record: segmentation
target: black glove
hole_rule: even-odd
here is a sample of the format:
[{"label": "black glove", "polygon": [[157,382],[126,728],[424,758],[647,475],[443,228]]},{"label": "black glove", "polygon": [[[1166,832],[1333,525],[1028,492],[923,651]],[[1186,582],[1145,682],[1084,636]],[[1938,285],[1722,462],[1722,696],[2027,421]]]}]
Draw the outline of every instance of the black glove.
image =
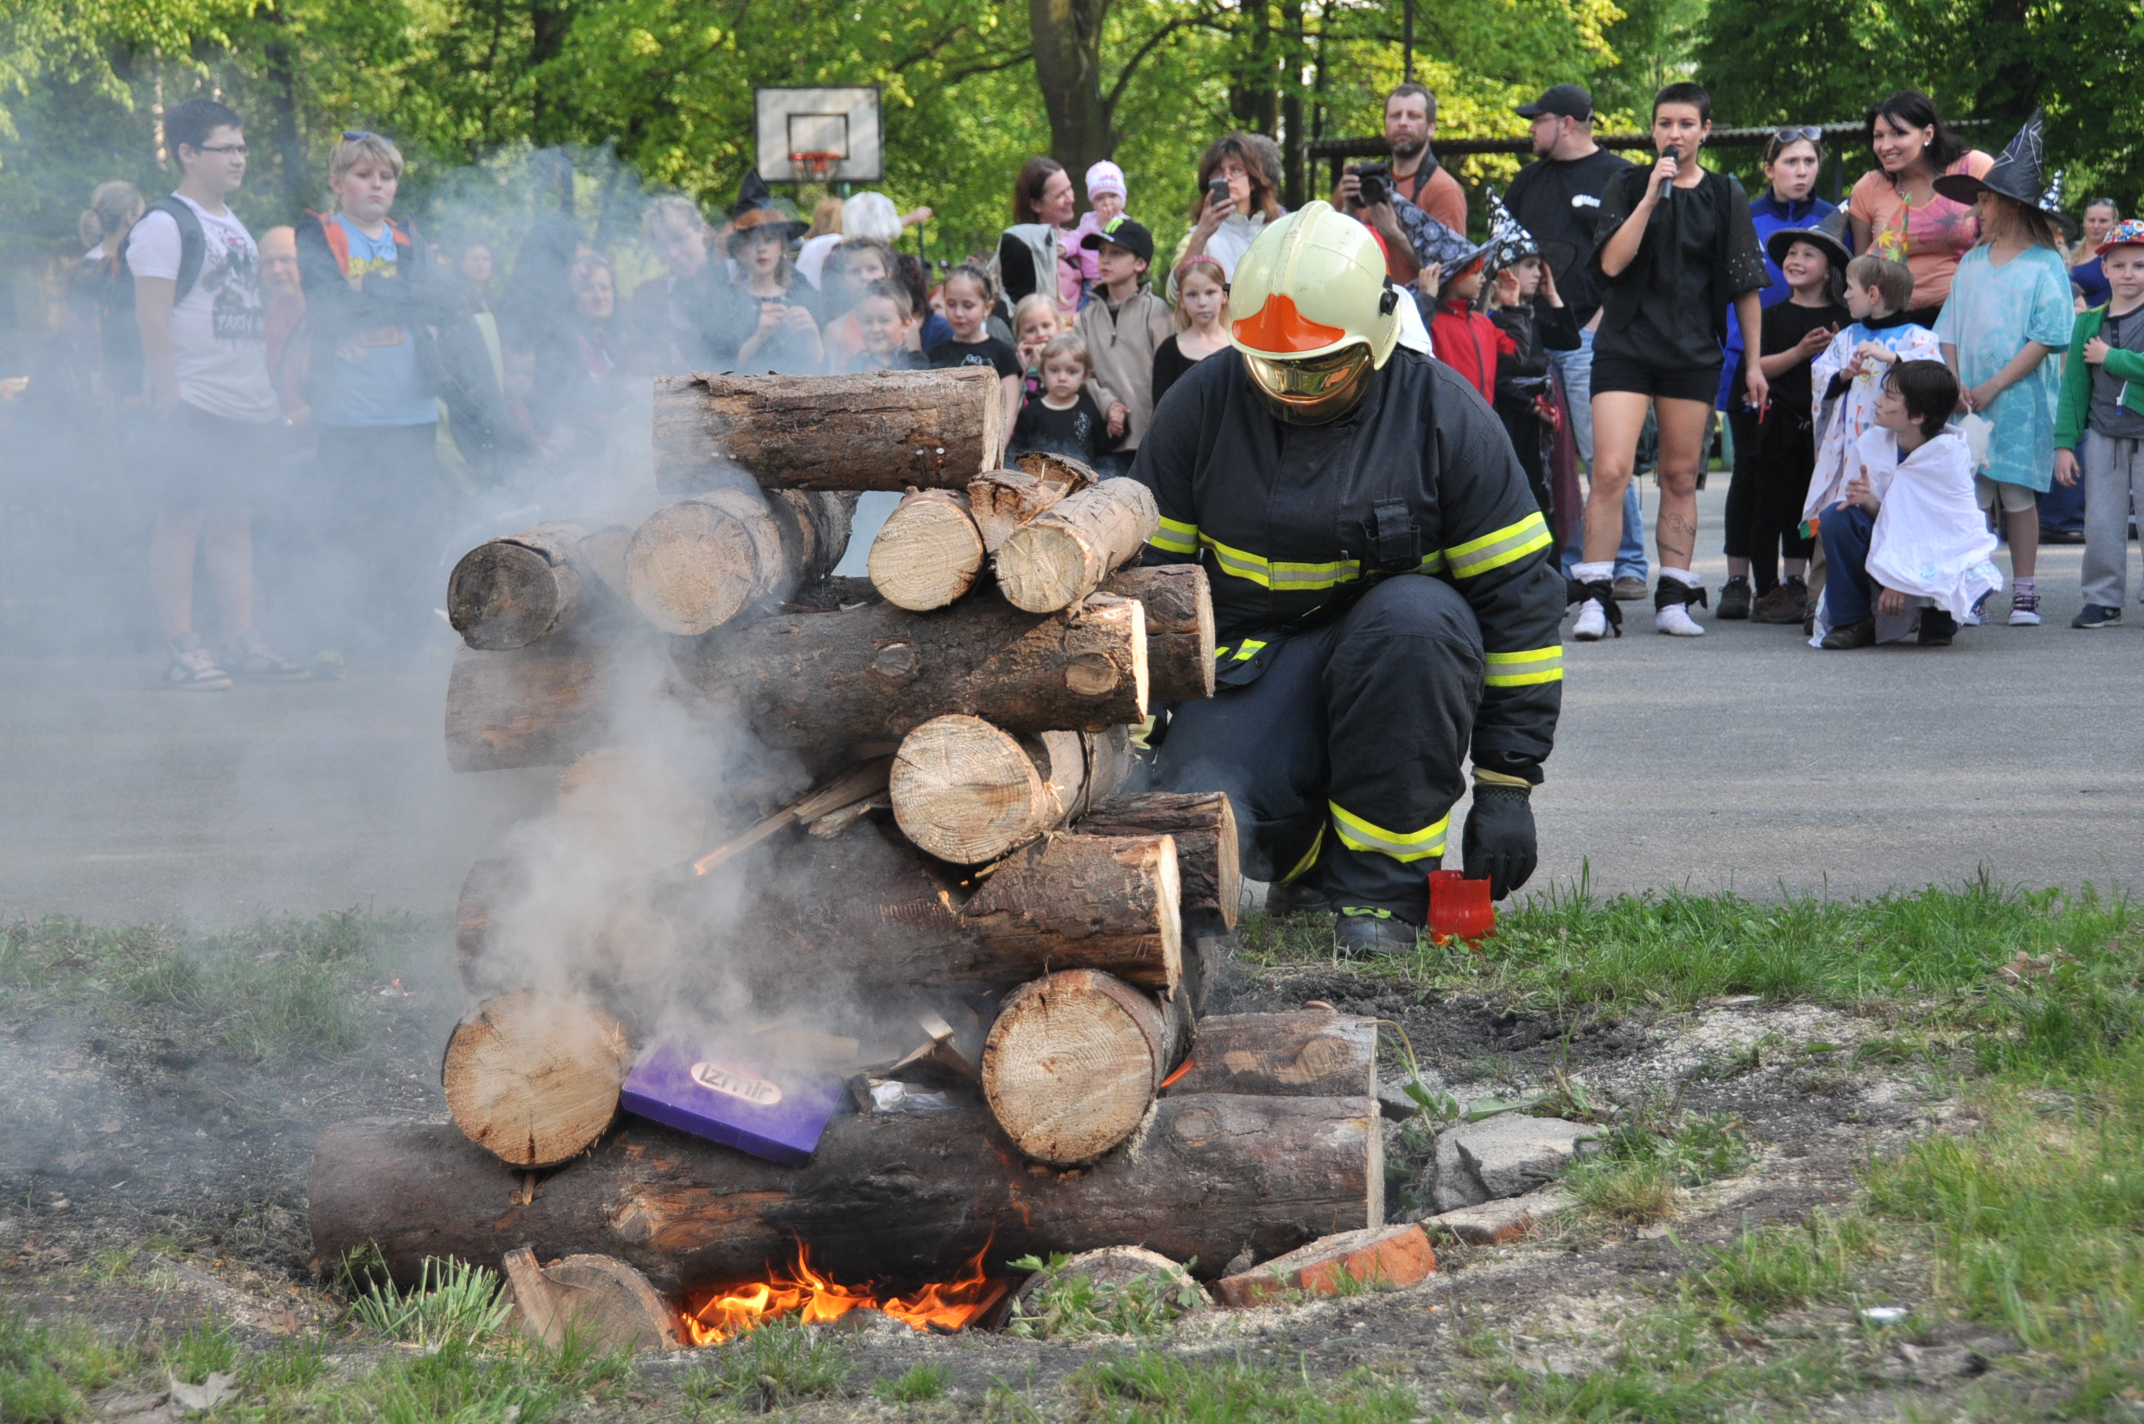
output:
[{"label": "black glove", "polygon": [[1473,804],[1463,832],[1463,874],[1470,879],[1489,878],[1492,898],[1499,901],[1525,884],[1538,864],[1536,829],[1530,807],[1530,787],[1482,783],[1474,787]]}]

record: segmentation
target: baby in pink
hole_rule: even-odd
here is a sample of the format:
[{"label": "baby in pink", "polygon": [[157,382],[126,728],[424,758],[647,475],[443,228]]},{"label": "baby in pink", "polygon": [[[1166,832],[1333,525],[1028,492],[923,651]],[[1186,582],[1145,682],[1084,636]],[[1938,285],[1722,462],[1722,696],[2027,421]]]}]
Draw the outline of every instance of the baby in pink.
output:
[{"label": "baby in pink", "polygon": [[1121,167],[1105,159],[1087,169],[1085,184],[1090,210],[1083,216],[1065,241],[1068,252],[1077,253],[1085,290],[1092,291],[1100,280],[1098,249],[1081,247],[1082,239],[1090,233],[1097,233],[1126,210],[1128,195],[1126,181]]}]

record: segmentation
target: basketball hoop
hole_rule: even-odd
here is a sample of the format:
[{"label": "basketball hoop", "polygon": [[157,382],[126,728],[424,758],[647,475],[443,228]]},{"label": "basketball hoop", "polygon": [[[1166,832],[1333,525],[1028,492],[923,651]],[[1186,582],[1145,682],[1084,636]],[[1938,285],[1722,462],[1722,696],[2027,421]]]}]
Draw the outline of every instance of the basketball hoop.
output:
[{"label": "basketball hoop", "polygon": [[834,165],[842,160],[843,154],[830,151],[794,151],[789,154],[792,170],[798,181],[819,184],[825,183]]}]

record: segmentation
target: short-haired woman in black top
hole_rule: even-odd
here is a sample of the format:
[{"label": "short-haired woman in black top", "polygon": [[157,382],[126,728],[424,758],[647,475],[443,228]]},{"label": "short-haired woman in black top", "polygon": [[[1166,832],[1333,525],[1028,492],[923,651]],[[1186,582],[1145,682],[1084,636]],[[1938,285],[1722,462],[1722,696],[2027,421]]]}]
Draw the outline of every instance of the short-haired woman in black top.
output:
[{"label": "short-haired woman in black top", "polygon": [[[1691,566],[1696,536],[1696,486],[1710,414],[1721,376],[1727,307],[1733,303],[1747,342],[1757,343],[1761,329],[1760,294],[1770,280],[1744,192],[1731,178],[1700,166],[1699,151],[1710,130],[1710,96],[1693,82],[1662,89],[1654,100],[1652,138],[1661,157],[1652,169],[1632,167],[1612,181],[1602,195],[1593,271],[1605,294],[1591,377],[1595,459],[1587,509],[1584,561],[1573,568],[1574,596],[1584,600],[1572,637],[1589,642],[1621,629],[1611,583],[1623,501],[1649,407],[1658,425],[1660,508],[1655,528],[1662,570],[1656,593],[1656,629],[1683,637],[1704,633],[1686,608],[1707,598]],[[1750,363],[1745,387],[1751,408],[1762,408],[1768,387],[1757,363]]]}]

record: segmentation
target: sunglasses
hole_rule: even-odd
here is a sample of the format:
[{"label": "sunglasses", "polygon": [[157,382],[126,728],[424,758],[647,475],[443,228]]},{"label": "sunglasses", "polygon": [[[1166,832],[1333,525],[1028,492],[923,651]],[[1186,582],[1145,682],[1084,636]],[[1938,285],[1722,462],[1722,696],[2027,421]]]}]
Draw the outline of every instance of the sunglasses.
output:
[{"label": "sunglasses", "polygon": [[354,141],[379,138],[380,136],[369,131],[344,129],[341,137],[346,141]]}]

